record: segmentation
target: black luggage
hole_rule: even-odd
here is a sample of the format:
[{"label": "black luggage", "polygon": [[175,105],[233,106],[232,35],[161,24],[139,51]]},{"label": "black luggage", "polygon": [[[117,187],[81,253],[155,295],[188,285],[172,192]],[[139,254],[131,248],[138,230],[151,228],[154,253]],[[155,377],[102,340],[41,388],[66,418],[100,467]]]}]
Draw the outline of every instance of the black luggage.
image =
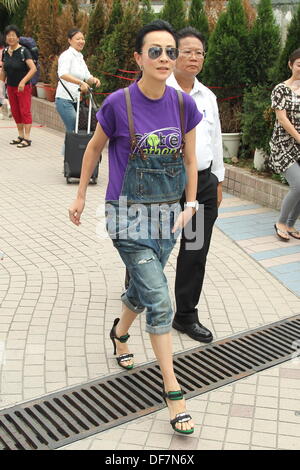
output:
[{"label": "black luggage", "polygon": [[[87,129],[86,131],[78,131],[80,104],[80,93],[78,97],[76,119],[75,132],[67,132],[65,138],[64,172],[67,183],[71,183],[70,178],[80,178],[83,157],[86,147],[93,135],[91,131],[91,120],[93,100],[92,94],[90,91],[89,102],[89,107]],[[91,177],[91,182],[96,185],[97,182],[99,165],[99,161]],[[98,160],[101,161],[101,153]]]}]

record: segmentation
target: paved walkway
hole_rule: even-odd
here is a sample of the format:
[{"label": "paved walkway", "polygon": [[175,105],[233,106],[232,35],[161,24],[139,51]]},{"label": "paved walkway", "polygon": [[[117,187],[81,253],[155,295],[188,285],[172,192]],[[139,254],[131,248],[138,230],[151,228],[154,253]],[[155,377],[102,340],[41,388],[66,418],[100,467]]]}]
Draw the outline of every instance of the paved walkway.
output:
[{"label": "paved walkway", "polygon": [[228,194],[222,205],[217,223],[217,226],[240,246],[254,259],[256,260],[294,293],[300,296],[300,241],[290,236],[289,242],[282,242],[275,236],[274,224],[278,217],[278,212],[229,195]]},{"label": "paved walkway", "polygon": [[[32,148],[18,149],[7,143],[18,135],[12,121],[2,120],[0,124],[0,147],[1,187],[0,210],[0,260],[0,352],[2,356],[0,391],[1,408],[104,375],[119,371],[108,335],[113,320],[120,310],[119,299],[123,284],[124,268],[109,239],[104,237],[102,212],[107,172],[107,160],[105,152],[97,186],[90,186],[86,207],[80,229],[69,223],[67,210],[76,193],[77,185],[67,185],[62,174],[62,158],[60,154],[63,135],[47,128],[34,127]],[[171,430],[166,409],[70,445],[65,449],[247,449],[266,448],[300,449],[300,361],[291,361],[188,401],[188,408],[196,424],[195,433],[189,437],[175,436]],[[212,330],[217,339],[300,313],[299,287],[289,283],[299,278],[299,242],[293,240],[283,247],[273,234],[272,226],[276,219],[275,212],[226,195],[214,233],[208,263],[203,295],[200,302],[201,321]],[[130,342],[137,364],[154,359],[150,342],[144,330],[144,321],[138,320],[132,329]],[[174,351],[183,351],[199,344],[174,331]],[[166,270],[173,297],[177,247],[172,254]],[[290,265],[295,269],[292,278],[283,275]]]}]

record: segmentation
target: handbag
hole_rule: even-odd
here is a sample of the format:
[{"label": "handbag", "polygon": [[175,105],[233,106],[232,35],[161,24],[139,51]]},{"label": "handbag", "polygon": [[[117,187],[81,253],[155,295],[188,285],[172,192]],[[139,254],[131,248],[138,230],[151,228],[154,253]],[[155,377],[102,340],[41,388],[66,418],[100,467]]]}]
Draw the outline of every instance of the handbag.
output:
[{"label": "handbag", "polygon": [[[87,104],[85,99],[83,99],[80,104],[78,130],[86,130],[88,125],[88,115],[89,109],[88,104]],[[93,89],[89,88],[90,93],[89,98],[90,99],[92,103],[91,116],[91,126],[90,128],[92,132],[95,131],[96,127],[98,121],[96,115],[98,108],[97,104],[95,101],[92,90]],[[69,95],[73,103],[75,104],[76,102],[70,92],[66,86],[58,76],[58,78],[61,84]]]}]

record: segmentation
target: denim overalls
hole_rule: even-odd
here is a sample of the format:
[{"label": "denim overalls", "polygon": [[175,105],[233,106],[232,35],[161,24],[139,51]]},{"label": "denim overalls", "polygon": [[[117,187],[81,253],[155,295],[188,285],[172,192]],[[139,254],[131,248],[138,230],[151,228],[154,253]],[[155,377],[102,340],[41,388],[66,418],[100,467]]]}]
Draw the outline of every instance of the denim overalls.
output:
[{"label": "denim overalls", "polygon": [[182,93],[178,92],[181,127],[182,143],[180,149],[175,153],[170,155],[156,154],[144,154],[143,149],[139,147],[135,134],[133,120],[130,95],[130,91],[126,88],[125,93],[129,127],[131,139],[131,149],[119,201],[106,201],[106,219],[108,232],[130,274],[130,281],[128,289],[121,297],[123,302],[128,308],[136,313],[141,313],[146,307],[146,331],[153,334],[164,334],[170,332],[173,312],[166,278],[163,271],[172,250],[176,242],[176,238],[171,231],[175,221],[181,210],[179,202],[186,184],[185,170],[183,162],[184,133],[184,114]]}]

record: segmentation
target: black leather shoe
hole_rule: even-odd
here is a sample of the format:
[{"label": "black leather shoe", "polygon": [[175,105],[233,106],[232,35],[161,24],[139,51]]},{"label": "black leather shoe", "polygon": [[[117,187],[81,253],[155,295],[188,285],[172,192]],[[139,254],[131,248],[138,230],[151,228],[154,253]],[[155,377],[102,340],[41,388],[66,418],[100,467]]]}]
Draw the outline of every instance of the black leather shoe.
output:
[{"label": "black leather shoe", "polygon": [[209,330],[202,325],[198,320],[190,324],[183,324],[179,322],[175,317],[172,324],[172,325],[174,329],[186,334],[193,339],[200,342],[209,343],[213,340],[213,336],[210,330]]}]

